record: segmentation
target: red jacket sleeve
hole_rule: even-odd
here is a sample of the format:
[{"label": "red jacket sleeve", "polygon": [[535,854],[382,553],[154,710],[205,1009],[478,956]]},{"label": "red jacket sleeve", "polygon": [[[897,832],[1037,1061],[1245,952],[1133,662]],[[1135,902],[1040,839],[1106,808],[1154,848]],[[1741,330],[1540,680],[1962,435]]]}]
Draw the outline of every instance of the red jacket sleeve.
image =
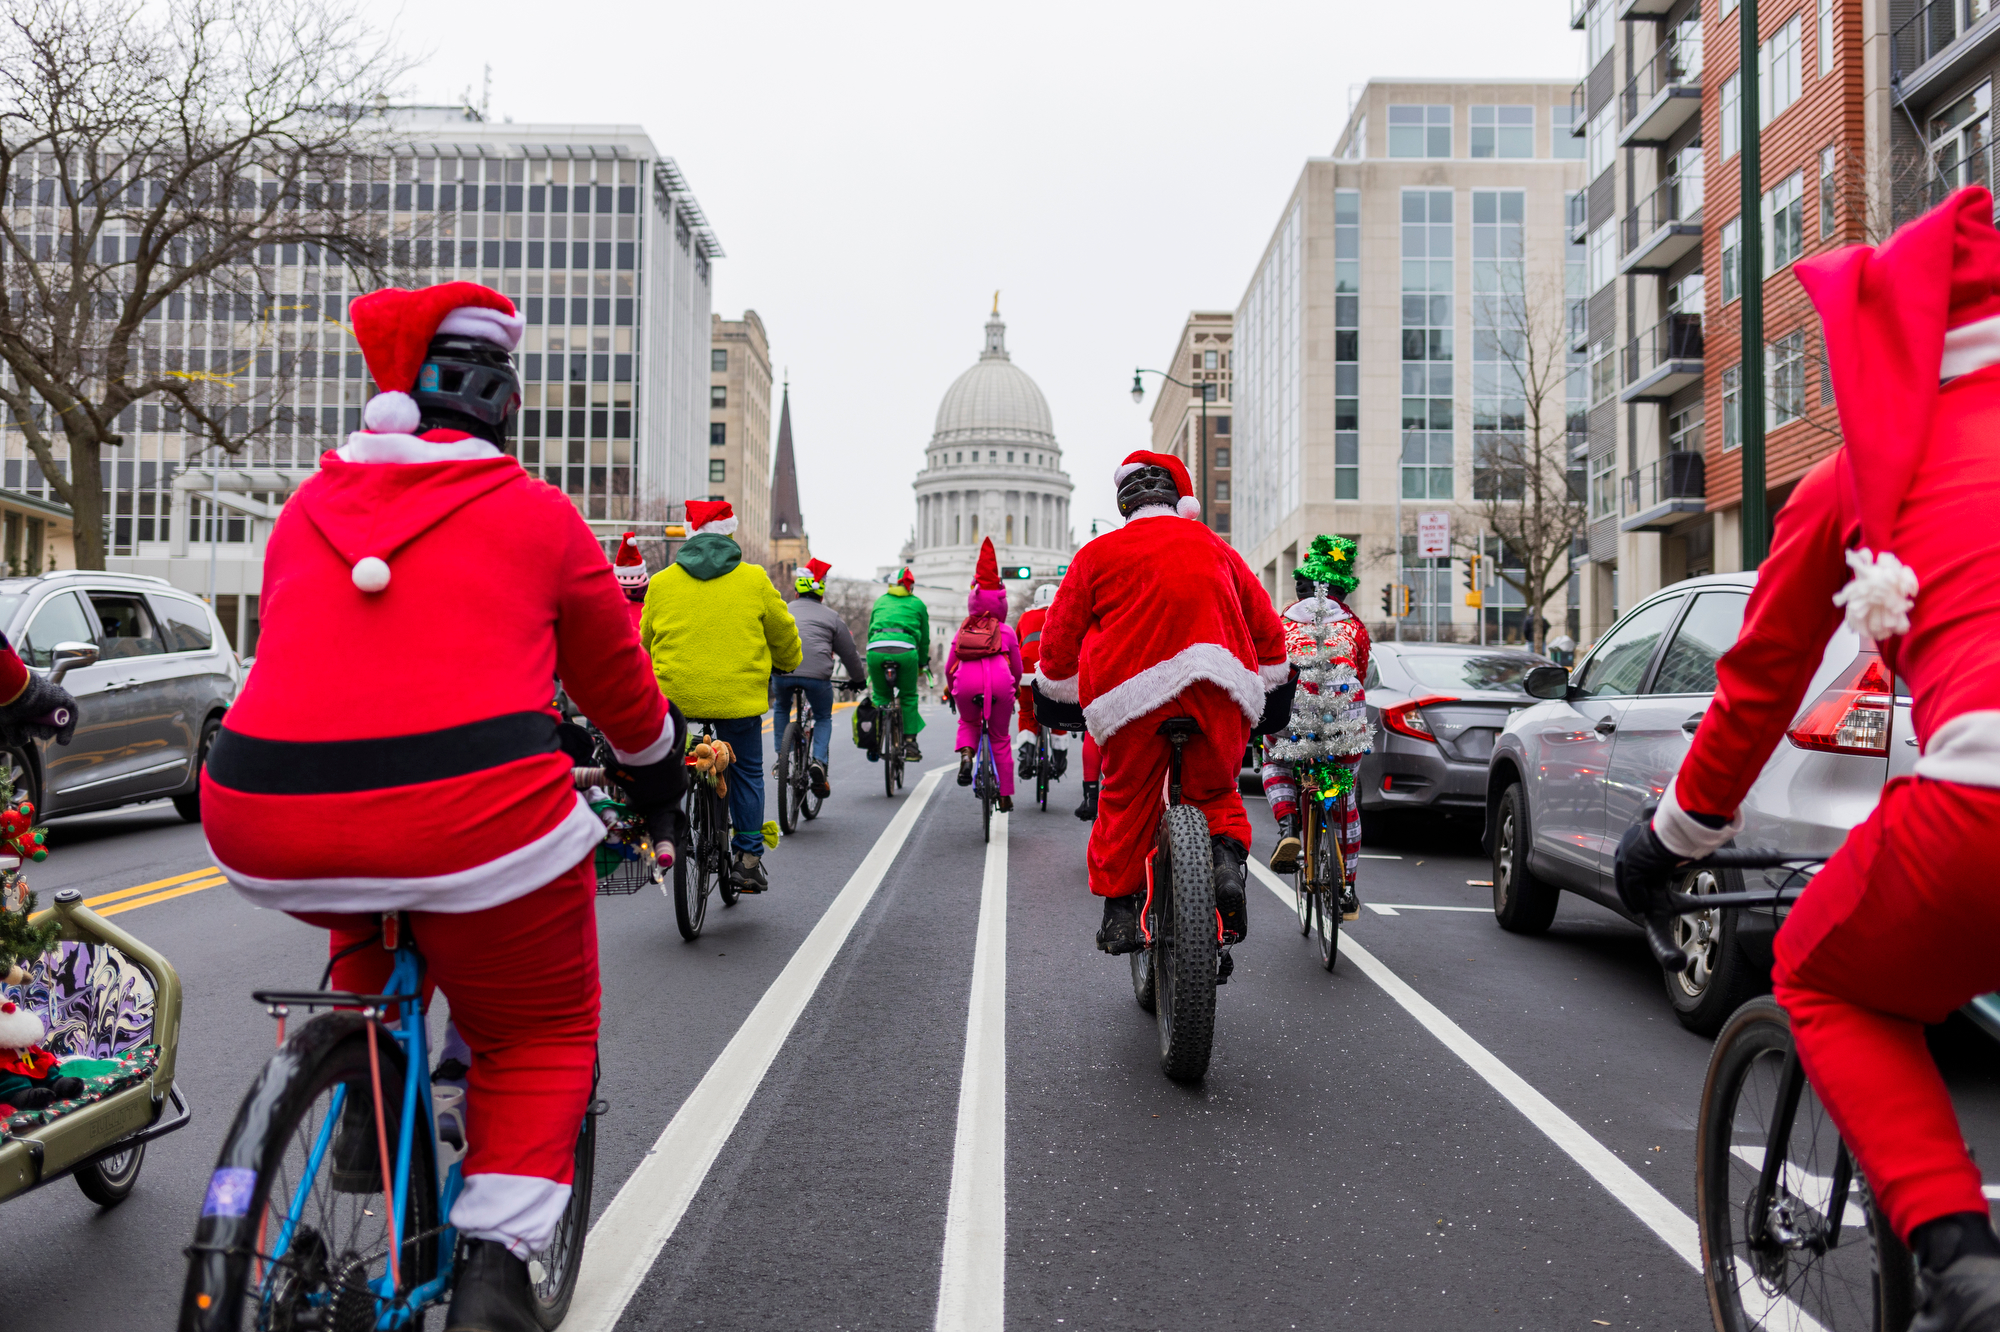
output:
[{"label": "red jacket sleeve", "polygon": [[29,680],[28,669],[3,635],[0,635],[0,706],[6,706],[18,701],[26,690]]},{"label": "red jacket sleeve", "polygon": [[1236,552],[1230,548],[1238,597],[1259,667],[1284,667],[1273,680],[1270,672],[1262,671],[1267,690],[1283,684],[1288,675],[1288,659],[1283,622],[1274,608],[1268,593]]},{"label": "red jacket sleeve", "polygon": [[1761,567],[1737,644],[1719,661],[1717,690],[1679,770],[1674,793],[1680,808],[1688,812],[1732,817],[1797,712],[1842,613],[1831,599],[1849,578],[1843,556],[1854,521],[1844,510],[1839,489],[1845,453],[1838,453],[1808,471],[1777,518],[1771,552]]},{"label": "red jacket sleeve", "polygon": [[567,537],[559,556],[562,562],[556,627],[558,673],[571,699],[603,733],[620,755],[641,763],[664,759],[668,717],[664,698],[629,611],[628,602],[595,538],[565,499],[551,497],[569,511],[560,529]]}]

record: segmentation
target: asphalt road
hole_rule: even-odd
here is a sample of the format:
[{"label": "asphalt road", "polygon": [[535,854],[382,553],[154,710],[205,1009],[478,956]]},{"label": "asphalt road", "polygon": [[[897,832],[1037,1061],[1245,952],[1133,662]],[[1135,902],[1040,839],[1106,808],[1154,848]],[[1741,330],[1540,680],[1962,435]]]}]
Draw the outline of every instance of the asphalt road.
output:
[{"label": "asphalt road", "polygon": [[[605,1015],[596,1215],[617,1206],[591,1243],[591,1282],[570,1325],[585,1329],[920,1328],[935,1324],[950,1229],[975,1290],[1004,1291],[1005,1327],[1063,1329],[1364,1327],[1384,1329],[1707,1328],[1698,1274],[1390,991],[1397,980],[1682,1210],[1693,1212],[1693,1115],[1709,1045],[1677,1026],[1638,931],[1593,905],[1568,898],[1548,936],[1524,940],[1495,928],[1478,845],[1464,829],[1417,828],[1367,851],[1350,953],[1326,974],[1284,902],[1253,878],[1252,933],[1220,998],[1215,1060],[1203,1085],[1185,1089],[1159,1075],[1154,1024],[1133,1002],[1126,964],[1095,952],[1074,769],[1041,814],[1028,799],[1006,825],[1005,875],[990,875],[975,801],[945,773],[928,795],[919,779],[951,758],[948,732],[934,723],[903,795],[885,800],[877,769],[839,738],[827,811],[768,858],[774,891],[711,913],[702,939],[684,944],[659,893],[599,900]],[[191,1226],[222,1135],[275,1032],[249,991],[311,981],[324,955],[317,932],[239,901],[225,886],[145,906],[120,920],[176,962],[188,996],[179,1068],[196,1120],[152,1148],[133,1197],[102,1213],[65,1181],[9,1204],[6,1326],[75,1329],[170,1327]],[[208,866],[202,835],[162,805],[58,824],[33,887],[107,892]],[[2000,1153],[2000,1051],[1957,1022],[1934,1037],[1983,1160]],[[965,1094],[969,1004],[978,992],[1002,1007],[982,1041],[985,1100]],[[974,980],[983,908],[995,967]],[[1005,1156],[966,1136],[986,1115]],[[1250,800],[1261,856],[1271,843],[1261,799]],[[677,1144],[712,1138],[713,1164]],[[981,1198],[1004,1223],[979,1229]],[[634,1219],[662,1232],[649,1250]]]}]

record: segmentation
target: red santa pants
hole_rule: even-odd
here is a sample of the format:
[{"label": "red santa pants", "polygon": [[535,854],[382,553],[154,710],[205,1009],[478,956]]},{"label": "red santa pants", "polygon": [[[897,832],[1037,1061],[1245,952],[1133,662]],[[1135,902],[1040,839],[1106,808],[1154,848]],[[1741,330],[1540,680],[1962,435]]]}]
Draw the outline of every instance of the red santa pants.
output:
[{"label": "red santa pants", "polygon": [[[472,1052],[466,1100],[466,1184],[450,1219],[473,1238],[498,1239],[523,1255],[547,1246],[569,1197],[575,1144],[591,1089],[600,1014],[594,863],[590,857],[536,891],[497,906],[468,913],[410,912],[410,928],[427,964],[426,978],[448,998],[453,1024]],[[331,985],[338,990],[379,994],[389,978],[394,956],[382,948],[365,948],[335,963]],[[380,934],[372,915],[295,912],[300,920],[328,929],[333,952]]]},{"label": "red santa pants", "polygon": [[1901,777],[1887,784],[1875,812],[1854,831],[1797,902],[1775,940],[1775,994],[1788,1013],[1807,1078],[1851,1148],[1897,1235],[1907,1238],[1916,1226],[1951,1212],[1987,1212],[1979,1171],[1968,1155],[1946,1087],[1926,1047],[1923,1026],[1940,1022],[1976,994],[2000,988],[2000,895],[1992,887],[1994,855],[2000,848],[2000,790]]},{"label": "red santa pants", "polygon": [[1185,746],[1182,769],[1182,799],[1204,811],[1212,835],[1225,835],[1248,847],[1251,830],[1235,780],[1251,725],[1236,702],[1217,685],[1199,680],[1167,704],[1122,726],[1101,747],[1104,775],[1087,854],[1091,893],[1105,897],[1123,897],[1144,888],[1144,863],[1153,846],[1164,802],[1171,747],[1157,730],[1168,717],[1192,716],[1203,732]]}]

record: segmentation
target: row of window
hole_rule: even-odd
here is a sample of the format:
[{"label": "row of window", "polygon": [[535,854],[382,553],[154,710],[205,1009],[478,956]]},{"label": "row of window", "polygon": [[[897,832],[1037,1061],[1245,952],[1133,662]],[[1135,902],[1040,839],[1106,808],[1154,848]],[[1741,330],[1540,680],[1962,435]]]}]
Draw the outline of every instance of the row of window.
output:
[{"label": "row of window", "polygon": [[[1536,108],[1532,105],[1476,105],[1468,108],[1468,157],[1475,159],[1531,159],[1536,157]],[[1390,158],[1453,158],[1454,110],[1451,105],[1392,105],[1388,108],[1387,149]],[[1582,146],[1572,137],[1572,111],[1568,105],[1550,106],[1550,157],[1575,158],[1583,155]]]},{"label": "row of window", "polygon": [[[1022,465],[1054,467],[1056,463],[1055,455],[1029,451],[1005,450],[1005,463],[1015,464],[1017,451]],[[966,450],[952,451],[953,456],[946,458],[944,450],[931,457],[930,464],[933,468],[949,465],[964,465],[966,461]],[[1230,431],[1230,417],[1224,416],[1210,419],[1210,432],[1227,435]],[[987,450],[987,464],[999,463],[1001,449]],[[973,465],[979,465],[979,449],[970,450]]]},{"label": "row of window", "polygon": [[[1757,76],[1759,95],[1757,113],[1759,128],[1766,127],[1798,100],[1802,92],[1802,14],[1796,14],[1759,46]],[[1740,70],[1726,77],[1721,88],[1721,160],[1732,159],[1741,150],[1742,86]],[[1815,0],[1817,72],[1821,78],[1831,75],[1834,62],[1833,0]],[[1723,0],[1724,16],[1735,8],[1732,0]]]},{"label": "row of window", "polygon": [[[1803,328],[1766,343],[1764,353],[1765,426],[1770,431],[1805,416],[1807,372],[1805,334]],[[1740,364],[1725,368],[1721,374],[1722,406],[1722,446],[1725,452],[1741,447],[1741,404],[1742,368]],[[1821,402],[1831,402],[1831,380],[1822,366]]]},{"label": "row of window", "polygon": [[1358,372],[1360,261],[1360,191],[1340,188],[1335,196],[1335,275],[1336,279],[1335,386],[1335,499],[1348,500],[1359,499],[1359,405]]}]

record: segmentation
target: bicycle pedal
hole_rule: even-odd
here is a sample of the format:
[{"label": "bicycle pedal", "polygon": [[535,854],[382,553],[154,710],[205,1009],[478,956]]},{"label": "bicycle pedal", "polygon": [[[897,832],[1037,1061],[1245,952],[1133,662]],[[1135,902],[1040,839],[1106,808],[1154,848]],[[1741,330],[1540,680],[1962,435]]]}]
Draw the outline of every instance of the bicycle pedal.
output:
[{"label": "bicycle pedal", "polygon": [[1226,945],[1222,951],[1219,958],[1216,982],[1218,986],[1226,984],[1233,971],[1233,956]]},{"label": "bicycle pedal", "polygon": [[1358,920],[1360,916],[1359,909],[1342,913],[1342,921],[1351,921]]}]

